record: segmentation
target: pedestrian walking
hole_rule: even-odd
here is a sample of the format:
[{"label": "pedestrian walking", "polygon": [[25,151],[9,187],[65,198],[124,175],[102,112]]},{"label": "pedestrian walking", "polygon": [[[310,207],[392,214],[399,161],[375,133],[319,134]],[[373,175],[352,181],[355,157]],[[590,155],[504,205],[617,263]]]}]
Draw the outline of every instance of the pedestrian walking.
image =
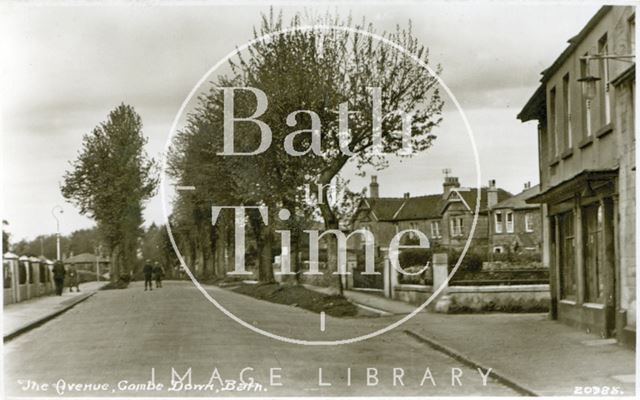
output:
[{"label": "pedestrian walking", "polygon": [[66,272],[64,266],[63,262],[60,260],[55,261],[55,262],[52,270],[56,289],[56,295],[61,296],[63,291],[64,285],[64,280]]},{"label": "pedestrian walking", "polygon": [[67,276],[68,274],[68,285],[71,293],[73,291],[74,286],[78,292],[80,292],[79,287],[79,275],[75,267],[71,265],[71,266],[68,267]]},{"label": "pedestrian walking", "polygon": [[152,283],[153,265],[152,265],[150,260],[147,259],[143,268],[143,272],[145,281],[145,292],[147,289],[152,290]]},{"label": "pedestrian walking", "polygon": [[155,278],[156,284],[156,288],[162,287],[162,280],[165,274],[164,268],[156,261],[154,265],[153,273]]}]

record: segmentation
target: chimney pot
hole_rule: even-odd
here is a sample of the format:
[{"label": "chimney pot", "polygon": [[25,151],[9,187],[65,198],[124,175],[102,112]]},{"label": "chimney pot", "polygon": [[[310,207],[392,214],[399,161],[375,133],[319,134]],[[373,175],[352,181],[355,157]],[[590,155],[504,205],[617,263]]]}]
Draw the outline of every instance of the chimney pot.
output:
[{"label": "chimney pot", "polygon": [[410,192],[406,192],[405,194],[404,192],[404,199],[409,199],[410,197]]},{"label": "chimney pot", "polygon": [[369,186],[369,196],[372,198],[378,198],[379,196],[379,185],[377,182],[377,176],[372,174],[371,178],[371,182]]},{"label": "chimney pot", "polygon": [[487,208],[491,208],[496,204],[498,203],[498,191],[496,187],[496,181],[495,179],[491,179],[490,181],[489,179],[489,186],[487,190]]},{"label": "chimney pot", "polygon": [[457,188],[461,186],[458,180],[458,177],[449,176],[445,176],[444,182],[443,185],[443,199],[446,199],[453,188]]}]

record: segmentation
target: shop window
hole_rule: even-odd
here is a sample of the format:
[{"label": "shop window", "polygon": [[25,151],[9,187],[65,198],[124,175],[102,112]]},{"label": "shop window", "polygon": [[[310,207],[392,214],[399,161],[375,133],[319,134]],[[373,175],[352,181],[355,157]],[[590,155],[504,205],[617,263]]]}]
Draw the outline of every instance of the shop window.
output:
[{"label": "shop window", "polygon": [[572,212],[568,212],[559,216],[560,241],[558,244],[560,248],[560,263],[559,267],[561,282],[561,297],[567,299],[575,299],[576,291],[576,279],[575,246],[574,216]]},{"label": "shop window", "polygon": [[601,205],[594,205],[583,208],[583,239],[584,247],[583,251],[584,257],[585,297],[585,302],[602,302],[603,298],[604,280],[602,275],[603,271],[603,209]]}]

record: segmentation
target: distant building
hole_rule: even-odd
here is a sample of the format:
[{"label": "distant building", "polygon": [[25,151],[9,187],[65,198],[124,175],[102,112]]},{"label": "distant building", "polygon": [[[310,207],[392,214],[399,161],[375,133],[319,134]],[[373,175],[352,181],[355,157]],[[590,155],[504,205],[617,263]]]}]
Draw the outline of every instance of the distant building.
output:
[{"label": "distant building", "polygon": [[539,205],[527,203],[527,199],[539,193],[539,185],[531,187],[530,184],[526,184],[524,189],[521,193],[495,204],[489,211],[489,232],[491,249],[492,253],[534,253],[539,254],[542,248],[541,219],[541,210]]},{"label": "distant building", "polygon": [[[379,198],[379,184],[373,175],[370,187],[370,196],[362,199],[352,219],[352,230],[366,229],[372,232],[378,246],[386,247],[398,231],[410,229],[419,230],[428,237],[431,247],[439,246],[457,249],[463,248],[469,238],[478,199],[478,190],[474,188],[463,188],[456,177],[445,177],[442,193],[423,196],[411,197],[409,193],[400,198]],[[478,219],[473,238],[472,244],[486,249],[489,245],[489,211],[492,206],[511,197],[510,193],[495,186],[495,181],[490,181],[489,186],[480,188],[480,201]],[[355,248],[362,246],[359,236],[354,238]]]},{"label": "distant building", "polygon": [[540,193],[528,201],[543,205],[543,262],[550,267],[552,297],[551,316],[564,322],[605,337],[615,337],[621,342],[635,346],[636,315],[635,150],[635,8],[631,6],[606,6],[601,8],[580,32],[569,40],[569,46],[542,74],[541,85],[517,116],[523,121],[538,120],[538,130],[540,178]]}]

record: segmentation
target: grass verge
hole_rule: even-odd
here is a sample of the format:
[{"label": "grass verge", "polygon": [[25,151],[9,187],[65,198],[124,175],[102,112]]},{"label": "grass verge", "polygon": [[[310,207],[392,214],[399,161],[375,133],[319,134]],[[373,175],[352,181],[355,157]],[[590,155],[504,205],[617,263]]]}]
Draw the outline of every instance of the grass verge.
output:
[{"label": "grass verge", "polygon": [[322,311],[331,316],[338,317],[349,317],[358,315],[358,308],[344,297],[339,295],[331,295],[315,292],[298,285],[281,285],[277,283],[260,283],[256,284],[241,284],[232,290],[235,292],[250,296],[258,299],[280,304],[294,306],[318,313]]}]

